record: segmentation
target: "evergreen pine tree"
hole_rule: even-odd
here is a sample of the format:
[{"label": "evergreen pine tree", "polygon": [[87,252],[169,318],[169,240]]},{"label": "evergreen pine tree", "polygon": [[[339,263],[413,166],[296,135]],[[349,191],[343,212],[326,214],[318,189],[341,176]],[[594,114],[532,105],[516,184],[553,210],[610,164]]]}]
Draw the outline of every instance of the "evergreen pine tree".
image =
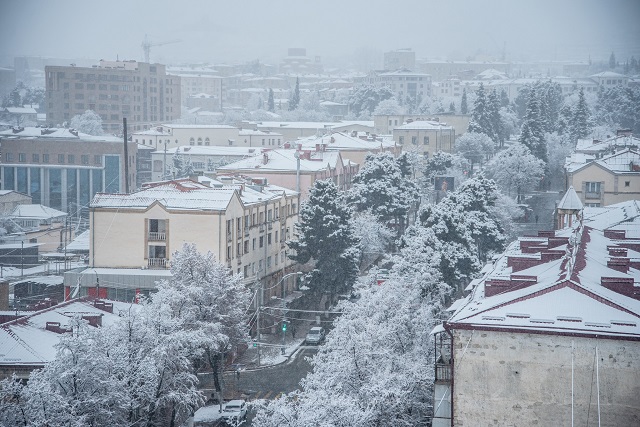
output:
[{"label": "evergreen pine tree", "polygon": [[505,89],[502,89],[500,93],[500,101],[501,107],[505,108],[509,106],[510,105],[510,101],[507,93]]},{"label": "evergreen pine tree", "polygon": [[300,102],[299,80],[298,76],[296,79],[296,84],[293,92],[290,98],[288,110],[291,111],[295,110],[298,106]]},{"label": "evergreen pine tree", "polygon": [[580,88],[578,102],[575,107],[571,123],[571,138],[575,141],[586,138],[591,131],[590,121],[591,115],[589,108],[586,102],[583,88]]},{"label": "evergreen pine tree", "polygon": [[491,108],[482,82],[476,92],[476,96],[469,126],[468,132],[483,133],[495,141],[495,132],[492,125]]},{"label": "evergreen pine tree", "polygon": [[546,163],[547,159],[546,141],[544,131],[539,102],[539,98],[535,88],[531,88],[529,99],[527,105],[527,110],[524,119],[519,140],[524,145],[530,150],[532,154]]},{"label": "evergreen pine tree", "polygon": [[487,134],[493,141],[497,146],[503,146],[504,140],[504,125],[500,114],[501,102],[496,90],[492,90],[488,98],[488,106],[491,126],[492,134]]},{"label": "evergreen pine tree", "polygon": [[461,110],[461,114],[466,114],[468,113],[468,109],[467,98],[466,88],[463,88],[463,91],[461,100],[461,104],[460,108]]},{"label": "evergreen pine tree", "polygon": [[456,112],[455,103],[452,101],[449,106],[449,111],[450,113],[454,113]]},{"label": "evergreen pine tree", "polygon": [[616,60],[614,52],[612,52],[609,59],[609,68],[614,69],[615,69],[616,65]]},{"label": "evergreen pine tree", "polygon": [[313,291],[320,294],[327,291],[333,300],[337,293],[346,291],[353,285],[358,275],[358,264],[360,253],[359,242],[355,235],[350,221],[352,214],[350,209],[342,200],[339,194],[338,188],[332,180],[320,180],[315,182],[309,193],[309,200],[302,205],[299,214],[299,221],[295,226],[295,235],[298,240],[286,242],[293,251],[289,258],[302,264],[312,261],[315,268],[307,275],[305,281]]},{"label": "evergreen pine tree", "polygon": [[268,111],[273,112],[275,111],[274,94],[273,89],[270,88],[269,90],[268,99]]}]

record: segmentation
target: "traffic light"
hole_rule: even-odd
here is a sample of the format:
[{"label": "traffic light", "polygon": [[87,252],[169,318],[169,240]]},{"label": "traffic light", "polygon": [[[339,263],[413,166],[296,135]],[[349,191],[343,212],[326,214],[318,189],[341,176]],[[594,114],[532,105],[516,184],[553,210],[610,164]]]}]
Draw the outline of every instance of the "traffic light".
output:
[{"label": "traffic light", "polygon": [[287,328],[287,322],[285,321],[283,321],[282,326],[282,331],[285,332],[286,332]]}]

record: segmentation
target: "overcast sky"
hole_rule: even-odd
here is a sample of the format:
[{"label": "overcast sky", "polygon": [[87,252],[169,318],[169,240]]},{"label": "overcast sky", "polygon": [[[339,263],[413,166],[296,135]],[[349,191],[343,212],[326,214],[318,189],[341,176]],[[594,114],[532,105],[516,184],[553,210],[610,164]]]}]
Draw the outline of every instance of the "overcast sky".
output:
[{"label": "overcast sky", "polygon": [[441,59],[463,59],[482,53],[498,57],[505,46],[507,60],[534,59],[567,60],[607,59],[612,50],[621,61],[633,54],[640,58],[640,0],[445,0],[326,0],[311,2],[300,0],[262,0],[224,1],[210,0],[151,1],[117,0],[94,1],[86,0],[37,1],[33,0],[0,0],[0,62],[10,63],[11,57],[25,55],[68,58],[111,59],[142,59],[141,43],[146,33],[155,42],[182,40],[177,43],[152,48],[151,61],[171,63],[190,62],[242,62],[257,59],[275,64],[290,47],[306,47],[308,56],[320,55],[325,63],[367,55],[380,56],[382,52],[400,48],[413,48],[418,58]]}]

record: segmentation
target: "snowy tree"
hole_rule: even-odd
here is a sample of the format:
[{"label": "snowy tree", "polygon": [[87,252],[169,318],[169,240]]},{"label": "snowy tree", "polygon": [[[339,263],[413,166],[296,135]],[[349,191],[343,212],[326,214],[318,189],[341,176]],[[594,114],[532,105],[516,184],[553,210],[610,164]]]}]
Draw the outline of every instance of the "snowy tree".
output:
[{"label": "snowy tree", "polygon": [[573,115],[570,127],[570,132],[571,138],[575,141],[586,138],[591,133],[591,114],[585,99],[584,88],[580,88],[578,102],[573,112]]},{"label": "snowy tree", "polygon": [[611,69],[615,69],[617,64],[614,52],[611,52],[611,54],[609,58],[609,68]]},{"label": "snowy tree", "polygon": [[272,88],[269,89],[268,100],[268,111],[270,112],[274,112],[275,110],[274,93]]},{"label": "snowy tree", "polygon": [[540,99],[541,114],[543,117],[545,125],[545,132],[552,133],[558,131],[558,124],[560,116],[560,111],[563,105],[564,98],[561,86],[560,85],[549,80],[549,81],[540,82],[536,83],[539,89],[536,92]]},{"label": "snowy tree", "polygon": [[504,144],[505,135],[504,126],[500,112],[501,108],[500,99],[495,88],[489,95],[487,101],[487,105],[491,126],[491,134],[488,135],[496,146],[502,147]]},{"label": "snowy tree", "polygon": [[468,130],[469,132],[484,133],[493,139],[494,131],[492,126],[490,106],[485,91],[484,86],[481,82],[476,92],[476,96]]},{"label": "snowy tree", "polygon": [[300,101],[299,77],[296,78],[296,83],[293,91],[291,94],[288,107],[289,111],[291,111],[296,110],[300,102]]},{"label": "snowy tree", "polygon": [[631,129],[634,134],[640,134],[640,87],[634,86],[623,87],[622,84],[605,90],[603,88],[598,94],[597,102],[595,104],[594,113],[594,118],[597,124],[604,125],[613,128],[620,128]]},{"label": "snowy tree", "polygon": [[392,98],[383,100],[378,104],[373,112],[373,115],[399,115],[404,113],[403,109],[394,98]]},{"label": "snowy tree", "polygon": [[348,103],[351,112],[356,116],[370,116],[381,101],[392,98],[394,94],[389,87],[378,88],[369,84],[363,84],[355,87]]},{"label": "snowy tree", "polygon": [[389,278],[382,287],[366,285],[360,289],[360,298],[354,301],[341,303],[343,314],[335,321],[333,330],[312,360],[313,370],[302,382],[302,390],[279,398],[260,409],[253,423],[259,427],[350,426],[356,427],[392,425],[398,427],[421,426],[430,413],[434,350],[429,332],[437,324],[448,287],[442,284],[434,260],[433,251],[428,247],[421,247],[419,251],[408,250],[406,256],[400,257]]},{"label": "snowy tree", "polygon": [[455,114],[456,110],[455,104],[452,100],[452,102],[450,102],[449,108],[449,112]]},{"label": "snowy tree", "polygon": [[95,135],[99,136],[104,134],[102,127],[102,119],[98,114],[91,110],[86,110],[83,114],[74,116],[71,120],[70,127],[75,129],[83,133],[91,135]]},{"label": "snowy tree", "polygon": [[470,169],[470,176],[473,172],[474,164],[478,164],[482,165],[483,161],[490,158],[494,151],[494,143],[487,135],[483,133],[467,132],[457,139],[455,147],[456,153],[469,160],[471,166]]},{"label": "snowy tree", "polygon": [[508,140],[511,136],[519,131],[519,122],[516,114],[511,107],[501,107],[500,112],[501,119],[503,126],[503,140]]},{"label": "snowy tree", "polygon": [[556,133],[547,133],[546,135],[548,154],[548,168],[547,166],[549,180],[553,186],[553,188],[562,189],[564,188],[565,178],[565,169],[564,169],[566,158],[571,155],[574,146],[570,140],[566,135],[559,135]]},{"label": "snowy tree", "polygon": [[418,192],[414,183],[402,174],[410,171],[403,171],[400,166],[405,165],[406,157],[399,163],[394,159],[393,155],[387,152],[383,152],[376,155],[368,154],[365,159],[364,165],[353,179],[353,184],[347,195],[347,199],[356,211],[371,210],[383,224],[392,221],[399,227],[400,235],[404,228],[408,213],[418,197]]},{"label": "snowy tree", "polygon": [[498,153],[487,166],[489,176],[494,179],[504,192],[511,196],[515,196],[519,203],[523,200],[525,192],[529,191],[533,188],[538,185],[543,176],[545,170],[545,166],[544,162],[532,154],[528,148],[521,144],[515,144],[505,150]]},{"label": "snowy tree", "polygon": [[360,268],[365,268],[374,260],[380,258],[380,256],[386,252],[389,246],[393,242],[394,232],[378,220],[378,218],[369,211],[355,213],[351,221],[352,226],[355,237],[359,240],[361,249]]},{"label": "snowy tree", "polygon": [[172,167],[173,179],[188,177],[194,175],[195,171],[190,156],[183,156],[178,146],[178,148],[172,156]]},{"label": "snowy tree", "polygon": [[198,351],[193,354],[197,361],[205,361],[214,371],[214,384],[217,392],[221,393],[221,385],[220,381],[225,353],[230,352],[237,344],[246,340],[246,318],[245,314],[249,304],[249,293],[242,283],[240,275],[233,276],[228,268],[215,260],[211,252],[204,254],[198,252],[195,244],[184,244],[182,249],[172,255],[171,267],[172,279],[158,283],[158,291],[152,298],[153,306],[160,306],[167,310],[169,315],[178,322],[182,331],[191,332],[191,338]]},{"label": "snowy tree", "polygon": [[27,104],[32,106],[35,105],[43,106],[45,101],[45,88],[37,87],[30,87],[26,89],[25,94],[22,100],[22,104],[27,105]]},{"label": "snowy tree", "polygon": [[468,112],[467,95],[466,88],[463,88],[462,96],[461,100],[461,104],[460,108],[461,114],[467,114]]},{"label": "snowy tree", "polygon": [[536,91],[532,88],[530,92],[529,100],[527,104],[527,110],[521,130],[519,142],[528,148],[532,154],[541,160],[546,163],[547,157],[546,141],[544,134],[543,119],[541,113],[539,101]]},{"label": "snowy tree", "polygon": [[305,276],[305,281],[315,293],[328,292],[332,301],[338,293],[349,289],[357,278],[360,253],[359,243],[354,233],[351,223],[352,211],[342,201],[335,183],[330,180],[319,180],[311,187],[308,200],[302,204],[299,214],[299,221],[295,226],[295,234],[296,240],[287,242],[288,246],[293,252],[289,258],[302,264],[309,262],[313,263],[313,270]]}]

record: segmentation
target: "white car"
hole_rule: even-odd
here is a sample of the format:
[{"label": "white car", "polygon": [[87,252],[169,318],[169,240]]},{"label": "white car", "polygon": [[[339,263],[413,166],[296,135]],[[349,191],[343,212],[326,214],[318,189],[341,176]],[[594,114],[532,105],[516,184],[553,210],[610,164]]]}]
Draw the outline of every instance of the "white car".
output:
[{"label": "white car", "polygon": [[224,409],[221,415],[223,420],[227,425],[236,426],[240,425],[246,418],[247,414],[247,403],[243,400],[231,400],[224,405]]},{"label": "white car", "polygon": [[305,339],[305,343],[308,344],[313,344],[317,345],[324,340],[325,334],[325,330],[321,327],[312,327],[307,334]]}]

